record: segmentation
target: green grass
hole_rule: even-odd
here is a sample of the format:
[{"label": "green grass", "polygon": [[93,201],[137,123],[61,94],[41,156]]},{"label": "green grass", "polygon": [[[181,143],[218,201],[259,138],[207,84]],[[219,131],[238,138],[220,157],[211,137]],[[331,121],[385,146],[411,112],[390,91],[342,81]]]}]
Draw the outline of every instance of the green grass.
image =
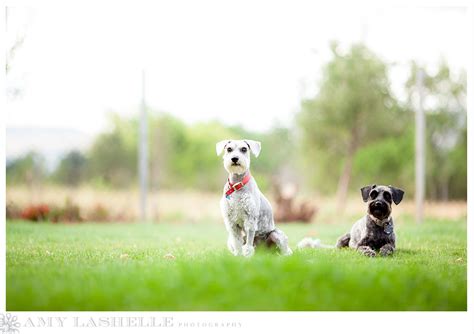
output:
[{"label": "green grass", "polygon": [[[223,226],[218,224],[188,225],[154,224],[38,224],[13,221],[7,222],[7,310],[265,310],[467,310],[466,221],[428,221],[420,227],[409,221],[397,226],[398,252],[391,258],[367,258],[351,250],[319,249],[296,250],[292,257],[283,257],[263,249],[258,249],[254,257],[249,259],[231,256],[225,248],[226,234]],[[350,226],[279,224],[289,237],[293,247],[306,233],[314,233],[326,243],[331,243]],[[163,256],[171,252],[175,258],[170,260]]]}]

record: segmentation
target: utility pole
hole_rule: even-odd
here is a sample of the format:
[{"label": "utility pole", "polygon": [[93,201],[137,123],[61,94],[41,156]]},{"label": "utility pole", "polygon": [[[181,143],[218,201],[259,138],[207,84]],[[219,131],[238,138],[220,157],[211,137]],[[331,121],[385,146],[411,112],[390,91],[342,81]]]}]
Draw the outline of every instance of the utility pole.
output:
[{"label": "utility pole", "polygon": [[425,115],[423,107],[423,92],[424,72],[420,68],[417,73],[416,80],[418,95],[418,105],[415,109],[415,127],[416,125],[415,152],[416,155],[415,160],[415,182],[416,186],[415,191],[416,213],[416,221],[419,225],[423,222],[424,216],[425,183],[425,142],[426,144],[425,136]]},{"label": "utility pole", "polygon": [[140,218],[143,223],[147,220],[147,204],[148,182],[148,136],[147,113],[145,96],[146,92],[145,87],[145,70],[142,70],[142,96],[140,116],[138,149],[139,153],[138,160],[139,173],[140,195]]}]

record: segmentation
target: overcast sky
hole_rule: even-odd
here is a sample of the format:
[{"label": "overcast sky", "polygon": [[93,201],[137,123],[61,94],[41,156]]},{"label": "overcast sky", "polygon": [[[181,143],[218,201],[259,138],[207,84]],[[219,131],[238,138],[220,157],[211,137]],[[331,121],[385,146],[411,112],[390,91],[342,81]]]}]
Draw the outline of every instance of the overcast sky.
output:
[{"label": "overcast sky", "polygon": [[8,12],[8,46],[19,36],[25,33],[25,40],[15,53],[7,79],[8,87],[22,88],[21,96],[7,99],[7,127],[43,127],[74,128],[92,135],[104,128],[108,111],[130,114],[137,111],[141,93],[141,70],[145,67],[147,75],[147,103],[154,109],[168,112],[189,122],[218,119],[228,124],[240,124],[250,129],[264,130],[275,121],[288,122],[298,110],[301,97],[314,94],[322,65],[329,57],[328,43],[336,39],[344,47],[362,40],[386,61],[399,63],[392,72],[393,88],[401,97],[408,61],[413,59],[432,67],[444,57],[454,69],[466,68],[468,39],[467,10],[462,8],[390,7],[380,8],[316,7],[308,2],[289,2],[282,6],[272,2],[169,1],[149,8],[135,9],[128,7],[73,7],[10,8]]}]

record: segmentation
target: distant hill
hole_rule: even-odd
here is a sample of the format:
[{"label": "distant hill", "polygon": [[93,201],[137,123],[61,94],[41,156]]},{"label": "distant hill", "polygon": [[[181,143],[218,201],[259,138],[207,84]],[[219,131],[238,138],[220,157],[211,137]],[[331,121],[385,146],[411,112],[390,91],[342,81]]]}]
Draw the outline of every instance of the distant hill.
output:
[{"label": "distant hill", "polygon": [[57,164],[62,156],[67,152],[73,149],[84,151],[92,141],[93,136],[84,133],[76,129],[58,128],[15,127],[6,129],[6,156],[7,162],[33,150],[42,154],[46,159],[48,168],[53,169]]}]

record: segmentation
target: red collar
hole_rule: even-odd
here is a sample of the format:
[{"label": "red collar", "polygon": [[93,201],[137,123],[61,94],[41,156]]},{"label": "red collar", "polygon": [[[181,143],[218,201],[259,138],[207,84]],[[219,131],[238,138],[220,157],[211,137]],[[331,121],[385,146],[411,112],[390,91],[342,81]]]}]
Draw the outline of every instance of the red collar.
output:
[{"label": "red collar", "polygon": [[250,173],[246,175],[241,182],[239,182],[232,184],[229,178],[227,184],[229,189],[225,192],[226,198],[229,198],[232,193],[239,190],[245,186],[251,179],[252,178],[250,174]]}]

